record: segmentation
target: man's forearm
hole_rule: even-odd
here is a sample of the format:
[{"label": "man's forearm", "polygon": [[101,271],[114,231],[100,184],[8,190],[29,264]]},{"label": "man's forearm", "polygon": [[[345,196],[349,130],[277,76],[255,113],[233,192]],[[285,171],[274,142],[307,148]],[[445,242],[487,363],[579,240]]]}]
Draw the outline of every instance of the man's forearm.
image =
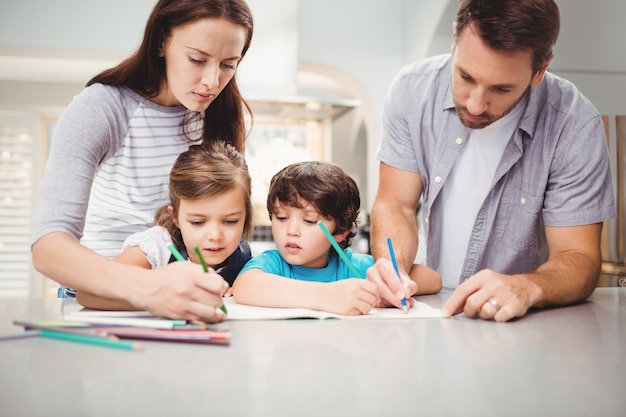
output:
[{"label": "man's forearm", "polygon": [[395,253],[399,268],[408,274],[414,261],[417,251],[418,245],[417,222],[415,214],[410,216],[397,209],[386,206],[380,206],[373,208],[371,216],[372,221],[371,236],[371,245],[372,253],[375,259],[384,257],[389,258],[389,250],[386,240],[388,237],[392,239]]},{"label": "man's forearm", "polygon": [[573,252],[566,252],[550,259],[533,273],[524,275],[531,282],[537,285],[540,290],[538,297],[533,302],[533,306],[537,307],[566,305],[584,300],[589,297],[596,287],[601,268],[601,260],[585,253]]}]

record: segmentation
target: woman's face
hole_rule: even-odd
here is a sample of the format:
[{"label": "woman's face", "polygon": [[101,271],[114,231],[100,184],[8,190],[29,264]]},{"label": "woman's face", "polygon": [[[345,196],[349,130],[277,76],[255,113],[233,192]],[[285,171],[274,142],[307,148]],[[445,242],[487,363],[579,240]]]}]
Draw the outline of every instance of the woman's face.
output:
[{"label": "woman's face", "polygon": [[245,44],[247,33],[244,27],[222,19],[210,18],[199,20],[174,28],[170,37],[165,40],[162,46],[161,54],[165,58],[166,74],[166,82],[154,102],[166,106],[177,106],[181,105],[192,111],[205,111],[234,76]]}]

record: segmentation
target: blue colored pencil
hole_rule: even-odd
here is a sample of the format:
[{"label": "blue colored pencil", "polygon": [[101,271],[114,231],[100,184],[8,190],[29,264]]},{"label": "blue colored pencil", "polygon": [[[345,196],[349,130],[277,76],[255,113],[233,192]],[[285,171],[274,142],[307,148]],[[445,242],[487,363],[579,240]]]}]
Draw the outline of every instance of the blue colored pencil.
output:
[{"label": "blue colored pencil", "polygon": [[[387,238],[387,241],[391,258],[395,271],[397,275],[401,282],[402,282],[395,255],[392,243],[391,238]],[[404,313],[408,312],[407,302],[405,297],[403,297],[401,301],[403,310],[406,312]]]},{"label": "blue colored pencil", "polygon": [[323,223],[322,221],[318,221],[318,224],[326,236],[329,241],[340,257],[346,264],[351,271],[354,277],[363,278],[360,273],[352,263],[345,254],[330,232]]}]

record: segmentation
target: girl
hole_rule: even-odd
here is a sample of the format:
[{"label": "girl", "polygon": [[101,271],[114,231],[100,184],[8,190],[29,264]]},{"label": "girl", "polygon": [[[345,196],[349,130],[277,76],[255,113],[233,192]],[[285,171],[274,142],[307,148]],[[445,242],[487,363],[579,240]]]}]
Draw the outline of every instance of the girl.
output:
[{"label": "girl", "polygon": [[[117,261],[150,269],[159,268],[175,261],[168,247],[173,244],[183,257],[196,264],[200,263],[194,248],[200,248],[203,258],[211,269],[210,274],[218,274],[231,285],[244,264],[251,258],[249,247],[245,241],[251,229],[252,210],[251,197],[251,180],[244,157],[233,147],[222,142],[216,142],[208,145],[193,145],[176,160],[170,175],[170,202],[159,209],[155,217],[155,226],[130,236],[125,240],[121,254],[115,258]],[[118,300],[101,298],[79,291],[76,298],[80,304],[90,308],[126,310],[134,307]]]},{"label": "girl", "polygon": [[[244,0],[159,0],[149,18],[139,50],[126,60],[94,77],[68,107],[56,126],[42,187],[42,200],[34,221],[32,252],[34,266],[38,271],[65,286],[106,298],[122,300],[136,308],[149,311],[157,316],[216,322],[215,307],[221,305],[225,281],[204,272],[198,265],[172,265],[151,270],[112,261],[126,237],[148,227],[157,208],[167,202],[167,183],[173,161],[193,143],[208,143],[217,139],[227,140],[240,151],[244,150],[246,104],[240,95],[234,75],[249,46],[253,31],[252,15]],[[61,287],[62,296],[72,296],[74,291]]]}]

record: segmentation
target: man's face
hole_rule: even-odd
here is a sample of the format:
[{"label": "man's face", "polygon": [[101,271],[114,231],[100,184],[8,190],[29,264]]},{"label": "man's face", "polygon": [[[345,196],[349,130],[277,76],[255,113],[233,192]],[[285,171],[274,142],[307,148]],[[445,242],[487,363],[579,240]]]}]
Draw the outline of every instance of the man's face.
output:
[{"label": "man's face", "polygon": [[539,84],[545,72],[545,67],[534,75],[532,71],[532,53],[528,51],[505,51],[493,50],[486,46],[474,30],[473,25],[468,25],[456,38],[451,50],[453,57],[453,74],[452,83],[453,99],[461,122],[466,126],[473,129],[482,129],[508,114],[520,102],[528,88]]}]

